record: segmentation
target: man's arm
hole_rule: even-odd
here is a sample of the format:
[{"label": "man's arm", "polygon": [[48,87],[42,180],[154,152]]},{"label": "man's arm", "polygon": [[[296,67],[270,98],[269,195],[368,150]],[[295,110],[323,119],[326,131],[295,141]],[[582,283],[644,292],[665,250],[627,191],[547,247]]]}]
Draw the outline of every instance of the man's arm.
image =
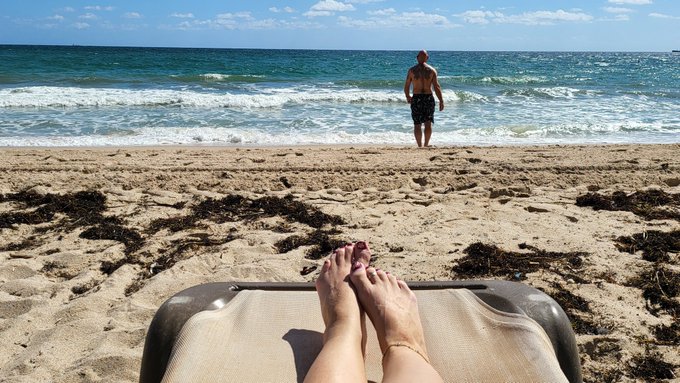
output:
[{"label": "man's arm", "polygon": [[404,87],[404,93],[406,97],[407,103],[411,104],[410,86],[411,88],[412,78],[412,70],[409,69],[406,79]]},{"label": "man's arm", "polygon": [[439,84],[436,70],[435,69],[433,76],[433,80],[432,84],[433,84],[434,91],[439,101],[439,111],[442,111],[444,108],[444,103],[440,84]]}]

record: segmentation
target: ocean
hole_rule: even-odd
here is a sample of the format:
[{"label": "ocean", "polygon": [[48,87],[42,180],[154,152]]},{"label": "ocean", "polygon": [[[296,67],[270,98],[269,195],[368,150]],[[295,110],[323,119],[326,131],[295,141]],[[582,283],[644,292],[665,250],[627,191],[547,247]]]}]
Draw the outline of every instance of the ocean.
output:
[{"label": "ocean", "polygon": [[[415,63],[416,51],[352,51],[205,49],[49,46],[0,46],[0,147],[166,145],[268,146],[282,145],[347,144],[415,145],[409,107],[402,92],[407,69]],[[437,146],[611,143],[680,143],[680,53],[461,52],[431,51],[429,63],[438,70],[446,107],[435,115],[432,143]]]}]

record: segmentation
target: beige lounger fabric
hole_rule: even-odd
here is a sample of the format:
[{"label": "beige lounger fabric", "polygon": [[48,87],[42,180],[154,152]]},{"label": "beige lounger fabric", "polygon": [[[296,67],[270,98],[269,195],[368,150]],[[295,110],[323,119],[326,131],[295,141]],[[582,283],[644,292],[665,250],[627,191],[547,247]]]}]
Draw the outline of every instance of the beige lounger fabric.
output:
[{"label": "beige lounger fabric", "polygon": [[[230,303],[218,310],[201,312],[193,316],[185,325],[174,348],[163,383],[204,382],[302,382],[306,372],[321,348],[324,326],[315,292],[285,291],[241,291]],[[417,291],[429,355],[435,367],[447,382],[500,382],[504,381],[525,382],[565,382],[566,378],[561,371],[548,337],[536,322],[525,316],[500,312],[486,305],[467,289]],[[371,324],[367,319],[368,335],[366,365],[368,381],[381,382],[381,353]]]}]

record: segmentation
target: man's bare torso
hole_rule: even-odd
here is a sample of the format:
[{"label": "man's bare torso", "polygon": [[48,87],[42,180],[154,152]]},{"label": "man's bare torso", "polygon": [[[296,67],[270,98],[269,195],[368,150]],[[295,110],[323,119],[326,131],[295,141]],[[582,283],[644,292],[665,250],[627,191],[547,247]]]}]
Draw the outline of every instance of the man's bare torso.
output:
[{"label": "man's bare torso", "polygon": [[432,89],[433,81],[436,72],[434,68],[424,62],[423,64],[418,64],[414,66],[409,69],[409,74],[410,74],[413,86],[413,94],[432,94]]}]

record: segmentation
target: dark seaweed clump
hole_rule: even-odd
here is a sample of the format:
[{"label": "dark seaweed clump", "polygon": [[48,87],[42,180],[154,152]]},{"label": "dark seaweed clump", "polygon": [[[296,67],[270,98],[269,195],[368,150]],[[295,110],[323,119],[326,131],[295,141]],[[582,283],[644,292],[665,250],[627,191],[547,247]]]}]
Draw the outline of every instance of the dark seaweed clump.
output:
[{"label": "dark seaweed clump", "polygon": [[106,197],[99,191],[82,191],[63,195],[53,194],[41,195],[33,191],[23,191],[16,193],[0,196],[0,202],[16,202],[24,209],[34,209],[29,211],[10,212],[0,214],[0,228],[9,228],[15,225],[22,224],[36,225],[52,221],[57,213],[65,214],[66,224],[72,227],[86,226],[104,223],[115,224],[121,224],[120,220],[115,217],[105,217],[101,214],[106,210]]},{"label": "dark seaweed clump", "polygon": [[575,310],[582,312],[590,312],[589,302],[583,298],[575,295],[566,289],[558,283],[553,283],[551,287],[555,289],[550,295],[566,312],[570,312]]},{"label": "dark seaweed clump", "polygon": [[196,226],[197,222],[201,220],[209,220],[219,223],[240,221],[241,220],[250,221],[261,218],[280,216],[290,221],[305,224],[313,228],[318,229],[326,225],[340,225],[345,223],[342,217],[326,214],[314,207],[294,200],[292,195],[288,195],[283,198],[268,196],[252,200],[239,195],[229,195],[221,199],[208,199],[193,207],[189,216],[155,220],[151,224],[147,231],[154,233],[164,229],[172,231],[179,231]]},{"label": "dark seaweed clump", "polygon": [[585,195],[577,197],[576,205],[582,207],[591,207],[595,210],[622,211],[629,211],[647,220],[660,219],[669,219],[680,220],[680,194],[669,194],[660,190],[650,190],[646,191],[638,191],[629,195],[621,191],[614,192],[611,196],[590,192]]},{"label": "dark seaweed clump", "polygon": [[654,315],[659,315],[659,313],[664,311],[677,319],[680,315],[680,303],[675,299],[680,293],[680,274],[662,266],[658,265],[647,270],[628,281],[628,285],[641,289],[643,293],[643,297],[647,300],[647,309]]},{"label": "dark seaweed clump", "polygon": [[463,252],[467,255],[459,260],[457,265],[451,269],[459,276],[470,278],[493,276],[514,280],[526,280],[526,274],[549,268],[555,264],[567,265],[574,268],[582,267],[583,258],[588,253],[580,252],[553,252],[541,250],[529,245],[521,244],[519,248],[531,250],[531,252],[513,252],[504,250],[492,245],[477,242],[470,245]]},{"label": "dark seaweed clump", "polygon": [[657,341],[659,344],[676,346],[680,345],[680,322],[675,322],[670,325],[661,325],[653,327],[653,332]]},{"label": "dark seaweed clump", "polygon": [[680,230],[669,232],[664,232],[653,230],[641,233],[637,233],[632,236],[624,236],[618,237],[615,241],[617,242],[616,247],[621,251],[633,254],[641,249],[643,259],[652,262],[671,262],[670,252],[680,252]]},{"label": "dark seaweed clump", "polygon": [[590,305],[588,301],[581,297],[574,294],[558,283],[551,283],[552,290],[549,294],[562,308],[570,319],[570,322],[575,333],[589,335],[600,335],[607,334],[611,332],[610,326],[595,323],[589,316],[585,315],[591,312]]},{"label": "dark seaweed clump", "polygon": [[313,260],[317,260],[328,255],[335,249],[345,244],[347,242],[331,237],[339,233],[339,232],[335,230],[326,231],[322,230],[316,230],[306,236],[293,235],[277,242],[274,245],[279,253],[284,253],[293,250],[302,246],[313,246],[307,250],[305,257]]},{"label": "dark seaweed clump", "polygon": [[[83,191],[61,195],[57,194],[48,194],[42,195],[32,191],[22,191],[17,193],[0,196],[0,202],[16,202],[23,211],[13,211],[0,214],[0,228],[9,228],[19,224],[37,225],[54,221],[59,213],[63,217],[49,228],[40,228],[38,232],[47,232],[51,230],[71,230],[81,227],[88,227],[80,236],[87,239],[107,239],[119,241],[125,244],[127,253],[134,252],[142,246],[143,240],[141,236],[133,230],[123,227],[121,218],[113,216],[103,216],[106,209],[106,198],[100,191]],[[33,236],[21,243],[9,245],[6,250],[21,250],[38,246],[42,243]]]},{"label": "dark seaweed clump", "polygon": [[658,381],[662,379],[673,379],[675,376],[673,371],[676,366],[663,360],[661,355],[657,352],[648,352],[644,355],[635,355],[629,363],[629,372],[631,376],[649,381]]},{"label": "dark seaweed clump", "polygon": [[144,240],[138,232],[118,225],[107,224],[105,224],[94,226],[87,229],[80,234],[81,238],[93,240],[112,240],[120,242],[124,244],[126,253],[132,253],[142,247]]}]

